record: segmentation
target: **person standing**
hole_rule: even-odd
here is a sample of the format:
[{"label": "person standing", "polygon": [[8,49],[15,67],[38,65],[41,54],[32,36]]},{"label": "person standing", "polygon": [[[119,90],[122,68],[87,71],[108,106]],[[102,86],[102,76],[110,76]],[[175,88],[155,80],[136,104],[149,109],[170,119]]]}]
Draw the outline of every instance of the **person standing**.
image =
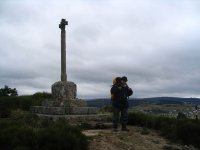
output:
[{"label": "person standing", "polygon": [[113,125],[114,131],[118,131],[118,128],[119,116],[121,112],[121,122],[122,126],[121,130],[124,131],[129,131],[129,129],[127,129],[127,113],[129,105],[128,104],[128,97],[133,94],[131,87],[130,89],[126,83],[127,81],[127,77],[123,76],[125,77],[118,77],[114,80],[117,81],[113,85],[110,91],[111,93],[111,98],[113,109]]},{"label": "person standing", "polygon": [[122,77],[122,81],[123,93],[122,91],[123,95],[123,99],[121,111],[122,115],[121,120],[122,118],[122,130],[127,131],[130,129],[127,129],[128,113],[129,102],[128,104],[129,95],[130,97],[133,93],[132,89],[130,88],[129,87],[127,83],[128,80],[126,76],[124,76]]}]

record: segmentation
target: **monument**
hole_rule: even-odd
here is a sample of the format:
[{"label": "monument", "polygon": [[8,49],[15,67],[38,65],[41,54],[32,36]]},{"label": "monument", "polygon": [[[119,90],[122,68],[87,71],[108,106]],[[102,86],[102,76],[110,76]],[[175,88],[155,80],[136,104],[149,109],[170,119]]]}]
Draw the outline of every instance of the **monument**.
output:
[{"label": "monument", "polygon": [[96,107],[87,107],[86,101],[78,99],[76,96],[77,96],[77,87],[75,83],[67,80],[66,65],[66,35],[65,26],[69,24],[68,23],[65,19],[62,19],[59,25],[59,27],[61,30],[61,81],[59,81],[55,83],[51,86],[52,98],[53,99],[48,99],[42,102],[42,106],[32,106],[31,108],[31,112],[36,113],[38,116],[51,118],[55,120],[59,118],[64,118],[70,121],[86,122],[89,121],[105,121],[109,118],[108,117],[107,115],[101,115],[97,114],[98,111]]},{"label": "monument", "polygon": [[59,81],[53,84],[51,88],[52,92],[52,95],[54,99],[57,99],[57,101],[61,102],[61,106],[70,106],[68,107],[77,106],[86,106],[86,102],[78,99],[76,98],[77,94],[77,88],[75,83],[68,81],[67,82],[66,64],[66,35],[65,26],[69,24],[68,23],[65,19],[62,19],[59,25],[59,27],[61,30],[61,81]]}]

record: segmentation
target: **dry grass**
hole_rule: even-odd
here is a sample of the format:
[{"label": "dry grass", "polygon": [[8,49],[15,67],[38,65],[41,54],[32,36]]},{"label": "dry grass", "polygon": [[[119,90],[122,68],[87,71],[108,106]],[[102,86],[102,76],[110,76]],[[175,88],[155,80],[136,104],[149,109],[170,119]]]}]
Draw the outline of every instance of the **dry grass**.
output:
[{"label": "dry grass", "polygon": [[[85,135],[91,137],[91,139],[89,147],[90,150],[167,150],[165,149],[172,150],[193,150],[190,148],[182,145],[174,144],[169,143],[169,141],[160,136],[155,132],[154,131],[138,127],[131,127],[133,126],[129,127],[130,131],[128,132],[121,131],[115,132],[112,131],[112,129],[102,130],[88,130],[83,132]],[[145,131],[145,134],[142,133]]]}]

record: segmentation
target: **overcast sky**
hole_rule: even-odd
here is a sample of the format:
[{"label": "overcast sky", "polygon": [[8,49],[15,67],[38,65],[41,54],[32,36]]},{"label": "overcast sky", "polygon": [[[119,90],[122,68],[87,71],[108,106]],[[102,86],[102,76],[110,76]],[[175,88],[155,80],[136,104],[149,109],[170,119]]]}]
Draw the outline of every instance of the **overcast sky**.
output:
[{"label": "overcast sky", "polygon": [[102,98],[110,96],[109,91],[114,77],[124,75],[128,77],[128,85],[133,88],[135,97],[171,96],[190,97],[200,97],[200,0],[90,0],[0,0],[0,87],[3,88],[5,84],[12,88],[16,87],[20,95],[32,94],[36,92],[51,92],[51,85],[60,79],[60,30],[58,26],[62,18],[68,20],[70,24],[66,27],[67,39],[67,72],[68,80],[75,82],[78,87],[78,98]]}]

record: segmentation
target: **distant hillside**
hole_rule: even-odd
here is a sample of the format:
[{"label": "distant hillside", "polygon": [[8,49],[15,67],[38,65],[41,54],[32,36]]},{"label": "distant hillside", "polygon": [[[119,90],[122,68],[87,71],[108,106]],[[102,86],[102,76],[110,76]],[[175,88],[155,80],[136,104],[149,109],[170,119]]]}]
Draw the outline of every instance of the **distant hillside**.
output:
[{"label": "distant hillside", "polygon": [[[187,98],[171,97],[153,97],[151,98],[130,98],[129,100],[129,104],[132,108],[132,106],[136,106],[143,103],[150,103],[162,105],[163,104],[181,104],[179,105],[186,104],[200,104],[200,99],[198,98]],[[102,107],[102,106],[111,104],[111,102],[109,98],[101,98],[99,99],[94,99],[86,100],[89,107]]]}]

